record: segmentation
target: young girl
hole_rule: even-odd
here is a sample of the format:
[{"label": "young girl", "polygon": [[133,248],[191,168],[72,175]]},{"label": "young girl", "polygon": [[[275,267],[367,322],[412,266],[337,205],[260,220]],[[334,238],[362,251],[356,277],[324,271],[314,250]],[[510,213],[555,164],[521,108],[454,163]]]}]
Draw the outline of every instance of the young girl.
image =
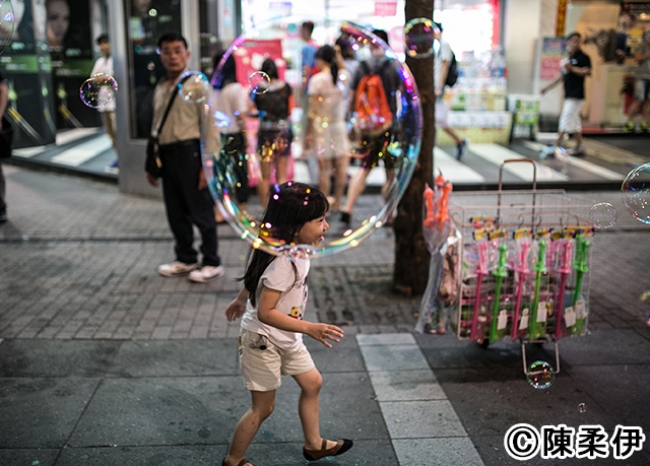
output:
[{"label": "young girl", "polygon": [[[303,333],[331,348],[330,340],[339,342],[344,333],[338,326],[302,321],[307,300],[307,277],[310,265],[309,259],[298,259],[274,256],[255,248],[244,277],[244,287],[236,299],[229,304],[225,312],[228,320],[233,321],[243,315],[239,340],[240,364],[246,388],[251,392],[252,406],[242,417],[236,426],[227,456],[221,466],[253,466],[243,456],[263,421],[273,412],[276,390],[281,384],[281,375],[291,375],[300,386],[299,413],[305,440],[302,454],[309,461],[342,454],[352,447],[353,441],[344,439],[335,441],[322,439],[319,428],[319,393],[322,383],[322,378],[302,340]],[[289,182],[272,189],[262,223],[261,235],[285,244],[319,245],[329,227],[324,217],[330,207],[326,197],[320,190],[301,183]]]}]

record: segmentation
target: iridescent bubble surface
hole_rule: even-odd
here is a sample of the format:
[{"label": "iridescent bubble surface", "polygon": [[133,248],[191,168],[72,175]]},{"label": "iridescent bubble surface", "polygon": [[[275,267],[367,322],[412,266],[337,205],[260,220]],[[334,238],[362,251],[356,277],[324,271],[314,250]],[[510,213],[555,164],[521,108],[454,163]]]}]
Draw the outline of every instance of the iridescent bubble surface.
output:
[{"label": "iridescent bubble surface", "polygon": [[118,89],[118,85],[115,79],[108,74],[98,73],[84,81],[80,88],[80,98],[85,105],[92,108],[100,108],[113,100]]},{"label": "iridescent bubble surface", "polygon": [[256,71],[250,75],[248,80],[250,91],[252,95],[259,95],[268,92],[270,83],[270,77],[264,72],[260,71]]},{"label": "iridescent bubble surface", "polygon": [[550,387],[554,381],[555,375],[554,369],[552,367],[547,361],[535,361],[529,365],[526,375],[529,384],[536,389],[546,389]]},{"label": "iridescent bubble surface", "polygon": [[208,79],[205,74],[199,71],[187,71],[181,76],[181,80],[178,85],[178,90],[179,96],[183,98],[186,102],[199,103],[204,102],[208,96],[210,91],[210,84]]},{"label": "iridescent bubble surface", "polygon": [[589,218],[596,228],[603,229],[610,228],[615,225],[618,217],[618,211],[612,204],[605,202],[601,203],[598,203],[591,207],[589,214]]},{"label": "iridescent bubble surface", "polygon": [[[364,144],[354,117],[346,118],[345,103],[341,106],[340,121],[332,119],[308,120],[309,108],[302,108],[301,99],[296,98],[297,90],[308,86],[301,81],[301,68],[295,63],[285,61],[280,47],[276,52],[271,48],[266,56],[277,64],[278,80],[272,79],[264,96],[258,93],[268,80],[259,71],[264,60],[259,60],[259,38],[263,37],[271,44],[286,40],[286,31],[271,24],[261,25],[239,37],[231,44],[211,78],[213,88],[224,81],[223,66],[231,55],[236,62],[238,82],[255,106],[256,96],[265,98],[283,87],[277,81],[284,81],[292,86],[296,106],[291,107],[289,117],[272,119],[253,108],[246,113],[247,145],[230,144],[224,149],[224,133],[232,133],[233,118],[218,106],[225,88],[215,90],[205,107],[208,124],[204,128],[202,152],[208,186],[218,208],[240,237],[254,246],[272,254],[295,254],[313,257],[332,254],[356,246],[385,223],[398,204],[409,182],[416,164],[421,140],[422,118],[418,92],[412,75],[395,53],[369,31],[355,24],[345,22],[331,24],[332,29],[346,34],[359,57],[368,57],[372,54],[382,55],[388,62],[385,71],[394,75],[396,85],[388,97],[395,103],[391,108],[393,125],[377,136],[365,138],[366,142],[380,140],[373,154]],[[384,190],[384,201],[371,209],[354,209],[350,225],[344,224],[338,212],[328,217],[329,228],[319,245],[293,245],[274,242],[260,223],[263,211],[259,199],[252,197],[244,204],[238,194],[243,186],[257,184],[259,190],[261,179],[251,179],[250,173],[271,171],[268,201],[275,200],[278,163],[293,157],[287,179],[319,186],[319,177],[303,158],[310,149],[313,153],[316,171],[319,157],[359,158],[370,168],[379,165],[375,170],[383,172],[385,164],[393,168],[394,177]],[[352,79],[347,75],[334,85],[330,74],[323,81],[340,93],[348,88]],[[311,145],[302,138],[305,124],[314,124]],[[336,130],[347,141],[345,146],[340,144],[327,133]],[[319,104],[334,106],[335,101],[327,94],[322,94]],[[222,133],[220,146],[208,143],[217,139],[213,132]],[[347,173],[352,178],[363,172],[357,167]],[[260,144],[260,133],[265,133],[268,144]],[[248,178],[239,167],[249,166]],[[342,205],[347,201],[344,195]]]},{"label": "iridescent bubble surface", "polygon": [[424,58],[432,55],[434,51],[434,35],[437,29],[432,20],[424,18],[417,18],[408,22],[404,28],[404,49],[406,54],[413,58]]},{"label": "iridescent bubble surface", "polygon": [[621,186],[622,198],[625,205],[629,213],[637,220],[646,224],[650,224],[650,161],[631,171],[627,176]]}]

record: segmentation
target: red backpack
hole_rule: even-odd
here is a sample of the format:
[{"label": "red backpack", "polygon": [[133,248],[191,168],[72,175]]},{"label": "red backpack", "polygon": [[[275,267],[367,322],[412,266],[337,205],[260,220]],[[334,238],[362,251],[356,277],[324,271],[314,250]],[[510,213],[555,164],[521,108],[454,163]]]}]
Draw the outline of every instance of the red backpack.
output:
[{"label": "red backpack", "polygon": [[392,126],[393,120],[393,114],[388,103],[386,94],[380,74],[382,69],[390,62],[386,61],[377,73],[371,71],[368,64],[364,62],[361,63],[364,73],[358,85],[355,97],[354,110],[356,114],[356,127],[361,133],[375,136],[384,132]]}]

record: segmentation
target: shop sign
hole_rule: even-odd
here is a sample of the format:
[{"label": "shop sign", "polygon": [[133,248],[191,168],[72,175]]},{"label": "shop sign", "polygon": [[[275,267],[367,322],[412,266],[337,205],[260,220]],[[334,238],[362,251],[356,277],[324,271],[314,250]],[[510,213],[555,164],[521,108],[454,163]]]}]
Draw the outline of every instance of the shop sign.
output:
[{"label": "shop sign", "polygon": [[271,1],[269,4],[269,10],[282,15],[283,16],[287,16],[291,15],[292,9],[292,2],[288,1]]},{"label": "shop sign", "polygon": [[387,2],[375,1],[374,16],[395,16],[397,11],[397,2]]},{"label": "shop sign", "polygon": [[543,38],[541,56],[540,79],[545,80],[552,80],[557,78],[561,72],[560,62],[563,57],[565,48],[565,42],[563,38],[547,37]]}]

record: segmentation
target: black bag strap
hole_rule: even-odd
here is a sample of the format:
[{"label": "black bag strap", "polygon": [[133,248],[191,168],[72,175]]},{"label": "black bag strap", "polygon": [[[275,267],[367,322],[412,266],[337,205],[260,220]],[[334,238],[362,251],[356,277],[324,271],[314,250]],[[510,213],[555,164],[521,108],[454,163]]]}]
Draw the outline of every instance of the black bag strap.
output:
[{"label": "black bag strap", "polygon": [[[175,89],[173,92],[161,121],[156,131],[156,137],[158,137],[167,118],[170,111],[175,98],[178,93],[178,89]],[[182,85],[191,75],[189,75],[184,78],[176,85],[173,87],[178,87]]]}]

